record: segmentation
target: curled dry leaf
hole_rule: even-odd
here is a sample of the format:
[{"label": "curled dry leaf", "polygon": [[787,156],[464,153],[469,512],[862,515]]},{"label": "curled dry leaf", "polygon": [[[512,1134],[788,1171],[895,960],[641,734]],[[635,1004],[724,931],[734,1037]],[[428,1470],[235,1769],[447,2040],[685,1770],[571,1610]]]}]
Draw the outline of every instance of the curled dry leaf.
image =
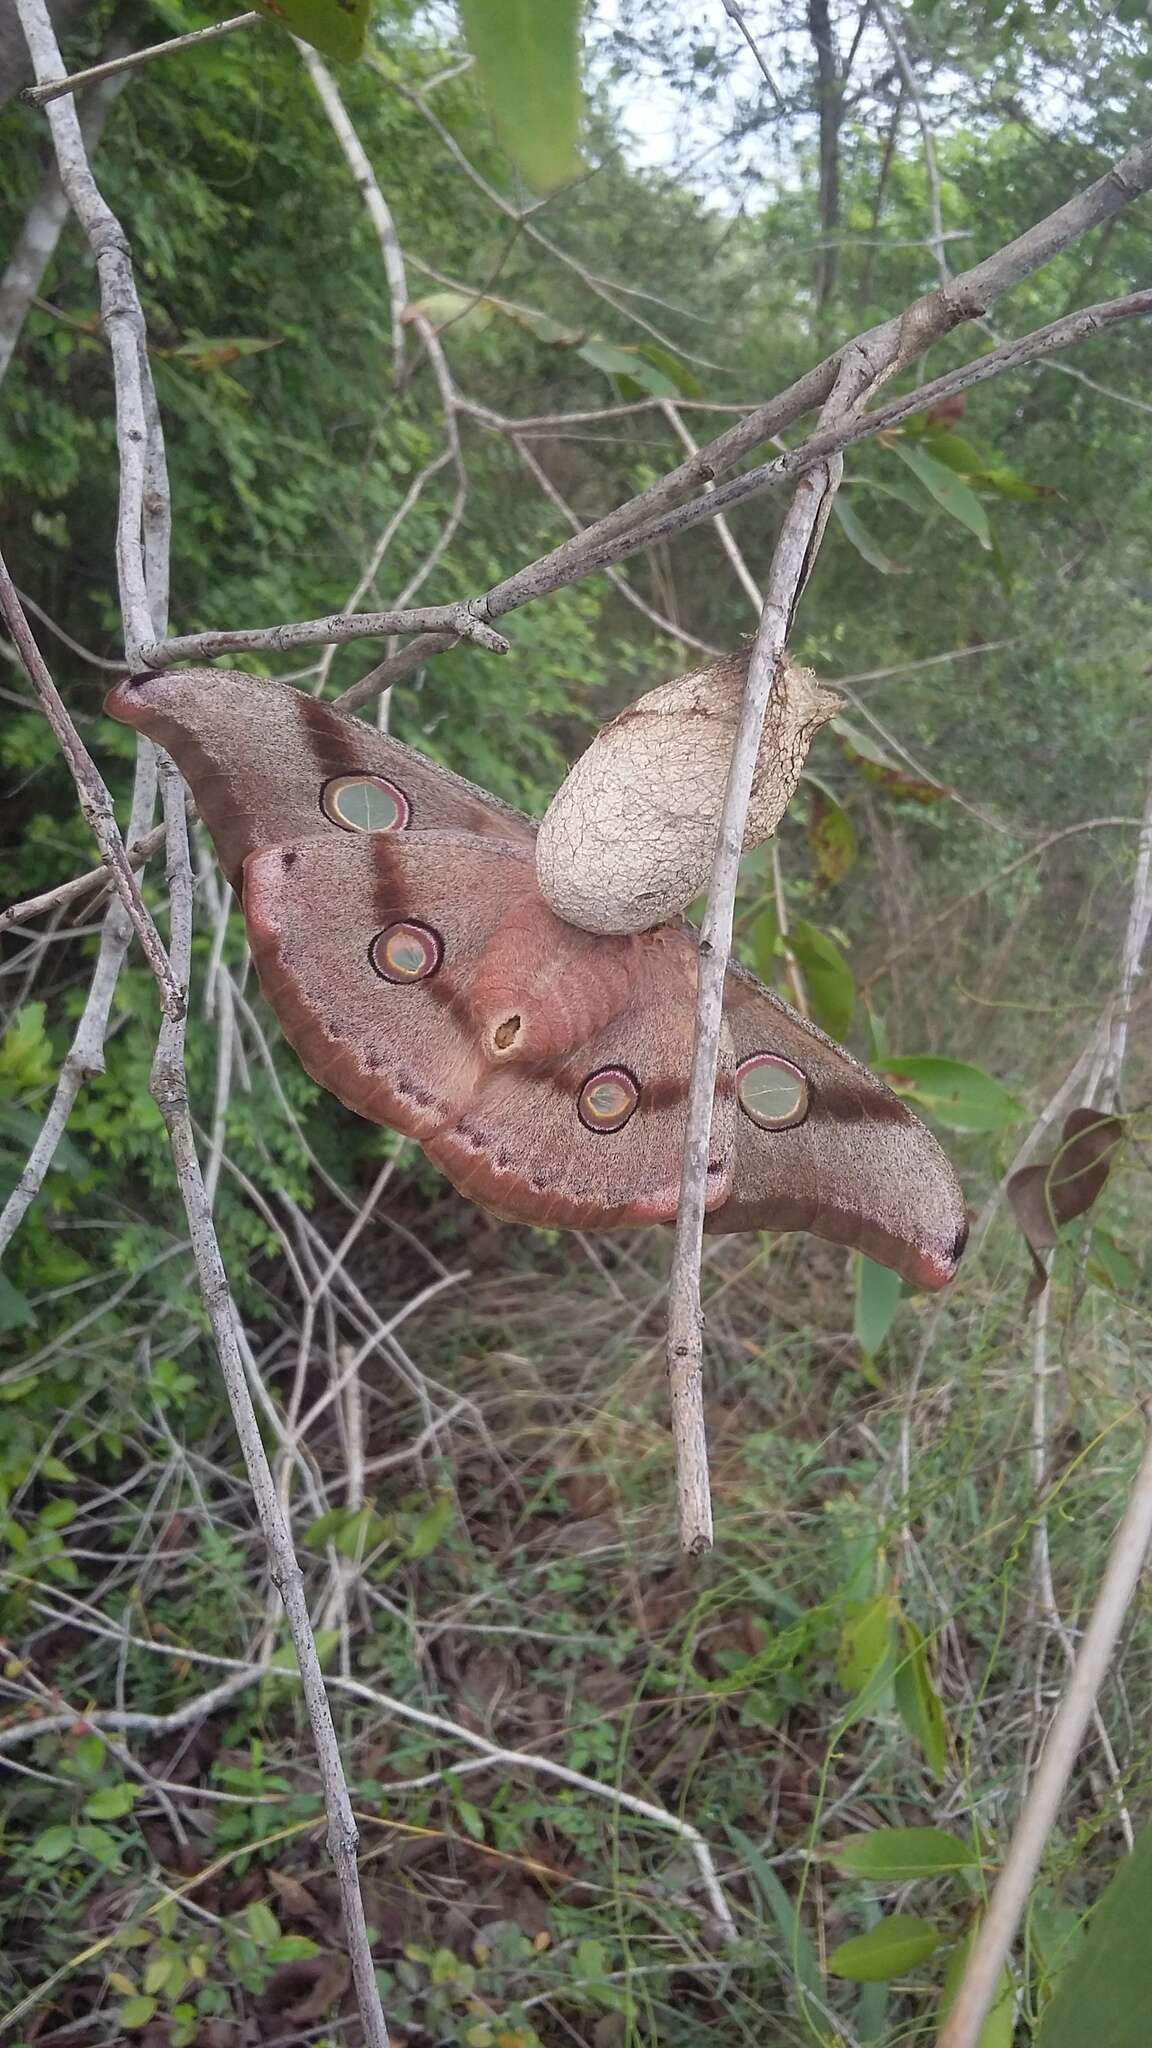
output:
[{"label": "curled dry leaf", "polygon": [[1125,1130],[1122,1118],[1083,1107],[1069,1114],[1063,1127],[1061,1144],[1054,1158],[1024,1168],[1011,1177],[1007,1186],[1008,1202],[1029,1246],[1033,1268],[1026,1299],[1030,1306],[1045,1290],[1048,1277],[1042,1254],[1056,1245],[1061,1227],[1087,1211],[1098,1198],[1105,1185]]},{"label": "curled dry leaf", "polygon": [[[541,893],[558,916],[587,931],[619,934],[643,931],[678,914],[706,888],[750,656],[741,653],[656,687],[604,727],[572,769],[546,813],[537,841],[536,866]],[[841,709],[840,701],[813,674],[784,658],[769,702],[745,833],[746,850],[771,836],[791,801],[814,733]]]}]

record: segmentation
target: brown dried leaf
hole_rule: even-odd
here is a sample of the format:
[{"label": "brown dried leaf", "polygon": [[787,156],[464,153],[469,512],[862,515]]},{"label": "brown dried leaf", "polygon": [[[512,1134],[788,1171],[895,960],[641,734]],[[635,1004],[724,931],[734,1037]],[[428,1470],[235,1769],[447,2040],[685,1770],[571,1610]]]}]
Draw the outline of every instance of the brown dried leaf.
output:
[{"label": "brown dried leaf", "polygon": [[1011,1177],[1006,1188],[1009,1204],[1029,1247],[1033,1268],[1026,1298],[1028,1307],[1043,1293],[1048,1277],[1042,1254],[1056,1246],[1061,1228],[1093,1206],[1106,1184],[1125,1127],[1122,1119],[1085,1107],[1072,1112],[1064,1123],[1061,1145],[1053,1159],[1026,1167]]}]

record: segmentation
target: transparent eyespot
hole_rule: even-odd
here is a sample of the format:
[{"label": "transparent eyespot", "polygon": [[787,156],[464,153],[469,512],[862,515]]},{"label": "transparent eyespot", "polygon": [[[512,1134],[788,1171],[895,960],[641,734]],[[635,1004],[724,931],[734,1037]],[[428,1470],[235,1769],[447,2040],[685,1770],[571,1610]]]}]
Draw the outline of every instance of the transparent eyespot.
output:
[{"label": "transparent eyespot", "polygon": [[370,833],[403,830],[408,824],[411,814],[411,806],[403,791],[384,778],[376,776],[347,775],[334,778],[323,785],[320,801],[323,812],[331,821],[346,830]]},{"label": "transparent eyespot", "polygon": [[809,1088],[804,1074],[792,1063],[774,1054],[756,1053],[742,1062],[736,1072],[736,1093],[741,1109],[759,1127],[768,1130],[784,1129],[802,1123],[809,1110]]},{"label": "transparent eyespot", "polygon": [[639,1102],[640,1090],[636,1080],[625,1068],[610,1067],[600,1070],[587,1078],[580,1091],[577,1104],[580,1119],[588,1129],[597,1132],[612,1133],[622,1128],[633,1114]]},{"label": "transparent eyespot", "polygon": [[398,985],[418,982],[433,975],[441,963],[444,946],[439,934],[429,927],[415,922],[400,922],[383,929],[373,940],[369,949],[369,960],[375,971],[385,980]]}]

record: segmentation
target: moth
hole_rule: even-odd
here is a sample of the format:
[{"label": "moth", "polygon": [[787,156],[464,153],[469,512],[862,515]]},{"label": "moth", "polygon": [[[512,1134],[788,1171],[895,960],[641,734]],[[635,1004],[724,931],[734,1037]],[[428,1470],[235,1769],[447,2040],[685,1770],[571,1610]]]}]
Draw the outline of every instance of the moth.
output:
[{"label": "moth", "polygon": [[[307,1072],[357,1114],[411,1136],[463,1194],[501,1219],[600,1231],[673,1221],[679,1198],[698,959],[696,931],[680,919],[629,935],[598,936],[565,923],[545,903],[536,880],[533,822],[427,757],[288,685],[213,668],[138,675],[115,686],[105,708],[167,749],[184,772],[242,910],[261,988]],[[952,1169],[928,1129],[885,1085],[739,966],[729,969],[706,1189],[709,1231],[802,1230],[863,1251],[923,1288],[940,1288],[953,1277],[966,1236],[965,1206]]]}]

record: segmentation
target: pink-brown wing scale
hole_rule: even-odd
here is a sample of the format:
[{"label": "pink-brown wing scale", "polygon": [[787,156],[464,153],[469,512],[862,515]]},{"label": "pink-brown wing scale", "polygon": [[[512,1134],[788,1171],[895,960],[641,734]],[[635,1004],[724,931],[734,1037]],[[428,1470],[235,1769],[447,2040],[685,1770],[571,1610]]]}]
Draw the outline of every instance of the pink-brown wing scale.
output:
[{"label": "pink-brown wing scale", "polygon": [[[412,1134],[464,1194],[503,1217],[543,1225],[606,1229],[672,1219],[678,1202],[696,973],[696,951],[687,935],[669,928],[636,938],[598,939],[556,919],[539,896],[530,847],[464,835],[419,833],[306,839],[251,855],[244,871],[243,898],[253,955],[265,994],[308,1072],[357,1113]],[[381,977],[370,958],[374,940],[399,925],[432,934],[439,962],[425,977],[400,987]],[[708,1201],[719,1204],[729,1191],[735,1118],[731,1048],[726,1039],[714,1120]],[[582,1093],[594,1076],[623,1072],[637,1090],[636,1107],[620,1129],[589,1128],[581,1116]]]},{"label": "pink-brown wing scale", "polygon": [[953,1277],[968,1231],[962,1193],[947,1157],[925,1126],[881,1081],[742,970],[728,976],[724,1009],[738,1065],[761,1052],[781,1057],[800,1069],[807,1083],[808,1111],[803,1121],[782,1130],[762,1130],[738,1108],[732,1192],[705,1221],[708,1231],[803,1230],[862,1251],[918,1286],[937,1289]]},{"label": "pink-brown wing scale", "polygon": [[144,732],[171,754],[186,777],[230,882],[239,890],[243,861],[254,851],[316,834],[343,834],[321,808],[324,785],[343,775],[380,776],[399,789],[409,807],[408,829],[465,832],[531,844],[535,827],[521,814],[412,749],[377,732],[371,726],[285,684],[239,672],[211,669],[175,669],[137,676],[117,684],[105,701],[109,715]]}]

